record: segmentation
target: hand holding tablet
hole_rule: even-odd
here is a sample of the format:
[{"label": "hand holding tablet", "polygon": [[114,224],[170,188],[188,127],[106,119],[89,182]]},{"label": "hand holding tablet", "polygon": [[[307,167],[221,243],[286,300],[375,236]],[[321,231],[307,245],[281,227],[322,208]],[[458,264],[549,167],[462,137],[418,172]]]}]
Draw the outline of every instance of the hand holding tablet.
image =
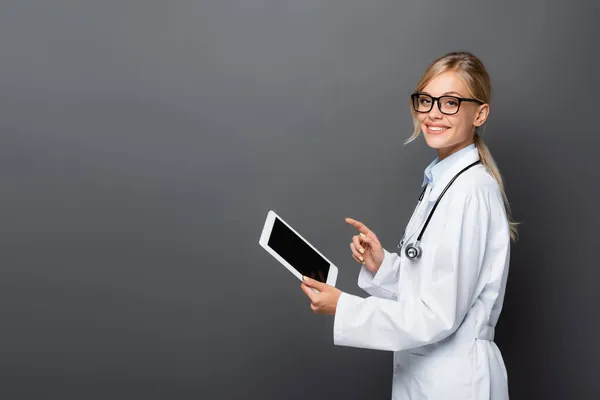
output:
[{"label": "hand holding tablet", "polygon": [[310,278],[306,278],[301,285],[301,288],[311,302],[311,309],[316,314],[321,314],[334,315],[336,312],[339,299],[342,293],[341,290],[334,287]]},{"label": "hand holding tablet", "polygon": [[337,278],[338,270],[336,266],[324,256],[295,230],[272,210],[268,212],[259,242],[259,244],[295,276],[302,281],[302,276],[306,276],[315,280],[331,286],[335,286]]},{"label": "hand holding tablet", "polygon": [[259,242],[261,246],[283,265],[295,276],[302,281],[301,288],[311,302],[310,307],[315,314],[321,314],[334,315],[336,311],[338,302],[342,292],[335,287],[338,271],[337,267],[322,254],[287,223],[273,211],[269,211],[263,229]]}]

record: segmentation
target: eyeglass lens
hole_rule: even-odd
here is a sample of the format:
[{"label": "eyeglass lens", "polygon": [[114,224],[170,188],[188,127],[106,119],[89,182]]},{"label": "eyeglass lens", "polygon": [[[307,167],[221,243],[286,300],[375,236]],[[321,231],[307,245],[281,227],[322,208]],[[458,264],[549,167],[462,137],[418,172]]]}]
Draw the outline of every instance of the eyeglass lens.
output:
[{"label": "eyeglass lens", "polygon": [[[441,112],[449,114],[453,114],[457,112],[459,108],[459,101],[456,97],[448,96],[440,97],[439,102]],[[413,101],[415,110],[419,112],[428,112],[432,109],[433,105],[433,100],[431,96],[425,95],[417,95]]]}]

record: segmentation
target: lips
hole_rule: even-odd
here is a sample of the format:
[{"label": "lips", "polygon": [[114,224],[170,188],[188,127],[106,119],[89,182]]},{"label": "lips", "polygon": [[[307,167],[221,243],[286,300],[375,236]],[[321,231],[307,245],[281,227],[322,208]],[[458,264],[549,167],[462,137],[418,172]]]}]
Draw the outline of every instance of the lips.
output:
[{"label": "lips", "polygon": [[425,124],[426,129],[427,133],[434,135],[439,134],[445,133],[450,128],[447,126],[436,124]]}]

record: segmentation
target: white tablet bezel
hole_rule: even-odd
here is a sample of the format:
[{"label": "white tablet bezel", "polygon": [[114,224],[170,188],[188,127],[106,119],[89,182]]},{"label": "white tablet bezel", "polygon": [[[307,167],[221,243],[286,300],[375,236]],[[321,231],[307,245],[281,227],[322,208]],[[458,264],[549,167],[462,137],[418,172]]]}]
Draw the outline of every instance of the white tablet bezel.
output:
[{"label": "white tablet bezel", "polygon": [[268,243],[276,217],[283,223],[316,252],[326,261],[329,263],[329,270],[326,283],[331,286],[335,286],[338,273],[338,268],[293,228],[284,220],[272,210],[270,210],[267,215],[263,229],[260,237],[259,244],[295,276],[302,281],[302,274],[298,271],[283,258],[273,249],[269,247]]}]

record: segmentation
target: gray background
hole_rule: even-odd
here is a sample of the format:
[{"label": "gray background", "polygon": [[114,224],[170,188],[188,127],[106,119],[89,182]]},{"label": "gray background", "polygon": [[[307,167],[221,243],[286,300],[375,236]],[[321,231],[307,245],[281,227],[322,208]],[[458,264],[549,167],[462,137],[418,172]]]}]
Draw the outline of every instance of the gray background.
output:
[{"label": "gray background", "polygon": [[354,231],[342,218],[352,216],[364,221],[378,234],[387,249],[393,250],[413,209],[425,167],[435,155],[422,141],[402,146],[412,129],[407,100],[425,67],[436,57],[452,50],[471,50],[487,64],[495,89],[489,123],[484,136],[504,175],[516,218],[523,222],[520,239],[514,247],[506,301],[496,340],[506,359],[512,399],[597,399],[600,392],[599,257],[597,197],[599,190],[598,129],[598,1],[357,1],[341,0],[87,1],[2,1],[0,8],[0,239],[1,243],[0,316],[0,398],[5,399],[389,399],[392,368],[390,353],[332,346],[332,318],[313,315],[297,281],[257,244],[267,210],[275,209],[340,267],[339,286],[343,291],[366,296],[356,285],[358,269],[347,248]]}]

